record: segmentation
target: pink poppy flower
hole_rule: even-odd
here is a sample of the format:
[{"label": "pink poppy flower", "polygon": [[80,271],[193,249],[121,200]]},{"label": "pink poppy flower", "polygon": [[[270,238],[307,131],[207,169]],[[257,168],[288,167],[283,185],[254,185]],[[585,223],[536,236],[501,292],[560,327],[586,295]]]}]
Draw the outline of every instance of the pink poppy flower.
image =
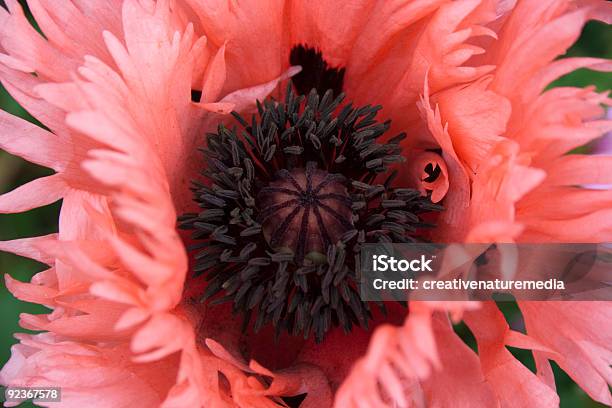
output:
[{"label": "pink poppy flower", "polygon": [[[57,172],[0,196],[0,213],[22,212],[63,199],[58,234],[0,242],[0,249],[39,260],[50,267],[25,283],[6,276],[6,285],[16,298],[50,307],[48,315],[21,315],[21,326],[41,334],[21,335],[0,375],[1,385],[62,386],[62,406],[267,407],[299,405],[303,407],[558,406],[549,359],[557,362],[594,400],[612,405],[610,302],[520,302],[527,333],[511,330],[495,304],[484,302],[409,302],[409,311],[397,304],[371,305],[360,300],[355,288],[354,251],[361,242],[432,240],[444,242],[606,242],[612,237],[611,192],[575,186],[612,183],[610,157],[565,154],[612,129],[612,121],[600,119],[610,98],[589,88],[545,88],[552,80],[579,67],[610,71],[609,61],[591,58],[556,59],[575,41],[587,19],[611,20],[612,9],[606,1],[504,0],[319,2],[270,0],[241,2],[191,0],[27,1],[44,37],[30,25],[17,0],[7,0],[8,11],[0,10],[0,79],[11,95],[47,129],[1,113],[0,148]],[[535,375],[511,355],[506,345],[532,350],[537,367]],[[464,343],[450,324],[464,319],[479,344],[477,354]],[[176,218],[192,235],[178,233]]]}]

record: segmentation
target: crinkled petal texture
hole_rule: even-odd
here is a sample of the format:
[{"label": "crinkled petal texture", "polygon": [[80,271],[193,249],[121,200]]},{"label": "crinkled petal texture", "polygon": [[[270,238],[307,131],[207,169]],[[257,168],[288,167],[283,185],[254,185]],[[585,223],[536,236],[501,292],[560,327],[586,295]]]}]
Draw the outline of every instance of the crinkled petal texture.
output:
[{"label": "crinkled petal texture", "polygon": [[[366,331],[356,330],[348,336],[333,331],[322,345],[306,342],[281,369],[272,370],[242,356],[243,338],[231,315],[189,302],[186,293],[202,289],[186,285],[189,260],[175,227],[177,213],[191,209],[189,183],[202,169],[193,156],[205,133],[233,109],[246,112],[301,68],[289,66],[290,47],[303,43],[320,50],[330,66],[345,68],[345,93],[358,104],[380,103],[396,130],[407,131],[405,182],[446,206],[432,238],[440,242],[611,241],[611,191],[584,187],[593,184],[612,184],[612,160],[604,156],[566,155],[570,151],[611,130],[611,121],[601,118],[609,97],[590,88],[545,88],[554,79],[579,67],[610,71],[611,63],[594,58],[556,59],[575,41],[588,18],[611,20],[611,4],[596,0],[576,1],[428,0],[400,1],[348,0],[340,7],[336,1],[109,0],[101,3],[78,0],[28,0],[29,6],[44,36],[33,29],[16,0],[7,0],[8,11],[0,8],[0,80],[13,97],[47,128],[41,128],[5,113],[0,113],[0,148],[57,172],[0,196],[0,213],[22,212],[63,199],[58,234],[0,243],[0,249],[39,260],[49,266],[25,284],[6,276],[6,286],[19,299],[49,306],[49,315],[21,315],[21,326],[42,334],[21,335],[0,375],[0,384],[63,387],[62,406],[269,407],[284,406],[281,397],[307,394],[301,407],[558,406],[549,360],[555,360],[593,399],[610,405],[611,361],[610,303],[521,303],[527,334],[511,331],[495,304],[410,302],[410,316]],[[538,372],[533,374],[508,352],[506,345],[533,350]],[[466,346],[451,325],[463,318],[478,341],[478,353]],[[438,178],[431,180],[427,168],[440,168]],[[194,102],[192,88],[201,92]]]},{"label": "crinkled petal texture", "polygon": [[[206,37],[195,35],[193,26],[171,10],[171,3],[129,0],[91,10],[78,2],[30,2],[30,6],[48,42],[31,27],[16,2],[8,2],[10,12],[1,11],[4,22],[2,45],[6,63],[2,65],[3,83],[20,104],[42,121],[49,131],[3,113],[1,147],[30,161],[53,168],[57,173],[0,196],[0,212],[20,212],[63,199],[59,234],[0,243],[0,248],[42,261],[50,266],[26,284],[6,277],[7,287],[21,300],[44,304],[53,310],[49,315],[21,315],[21,325],[27,329],[52,332],[53,336],[26,337],[13,349],[13,357],[1,372],[2,384],[63,385],[65,406],[97,405],[103,400],[110,406],[156,405],[177,406],[226,406],[218,387],[218,367],[223,365],[209,352],[200,357],[193,323],[180,308],[188,261],[182,242],[175,229],[177,209],[189,205],[189,179],[195,174],[188,159],[214,115],[240,103],[247,105],[266,96],[279,79],[228,94],[231,103],[221,101],[219,85],[225,73],[224,50],[207,44]],[[203,83],[207,92],[197,104],[190,101],[193,82]],[[21,44],[25,36],[33,50],[24,50]],[[105,398],[111,392],[117,399]]]}]

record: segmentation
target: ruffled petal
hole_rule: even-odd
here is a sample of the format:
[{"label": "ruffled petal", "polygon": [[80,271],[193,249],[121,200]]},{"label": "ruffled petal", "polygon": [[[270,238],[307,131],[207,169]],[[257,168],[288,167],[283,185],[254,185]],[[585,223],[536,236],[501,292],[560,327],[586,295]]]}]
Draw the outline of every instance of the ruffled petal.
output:
[{"label": "ruffled petal", "polygon": [[[326,376],[319,368],[311,364],[299,363],[285,369],[274,371],[265,368],[255,360],[251,360],[249,364],[232,354],[221,344],[211,339],[206,339],[206,345],[215,356],[227,364],[221,365],[220,370],[229,380],[233,399],[239,406],[250,407],[264,407],[269,408],[278,407],[279,398],[307,394],[300,406],[312,408],[323,406],[332,406],[332,392]],[[266,385],[263,378],[272,378],[271,384]]]},{"label": "ruffled petal", "polygon": [[43,78],[58,81],[69,79],[70,74],[76,67],[78,62],[64,54],[47,42],[44,37],[40,35],[28,21],[20,4],[15,0],[7,0],[8,11],[4,9],[0,10],[0,45],[5,53],[9,55],[34,71]]},{"label": "ruffled petal", "polygon": [[555,171],[547,176],[546,183],[550,185],[571,186],[582,186],[586,184],[608,184],[612,183],[612,175],[609,171],[612,166],[612,156],[602,156],[582,155],[575,154],[558,157],[550,166]]},{"label": "ruffled petal", "polygon": [[493,147],[501,140],[511,113],[511,105],[505,98],[487,89],[490,79],[480,80],[465,86],[458,86],[441,92],[436,96],[436,100],[439,105],[441,117],[448,123],[448,131],[452,138],[453,145],[458,155],[472,173],[480,173],[479,165],[484,162],[489,161],[489,154]]},{"label": "ruffled petal", "polygon": [[523,92],[522,87],[515,87],[517,83],[528,82],[533,75],[546,66],[556,57],[563,54],[577,39],[585,22],[591,15],[591,7],[580,7],[572,10],[570,3],[558,2],[551,0],[530,0],[517,3],[504,26],[499,34],[499,39],[491,48],[492,63],[497,65],[492,85],[493,89],[503,95],[516,95]]},{"label": "ruffled petal", "polygon": [[483,53],[483,49],[468,43],[471,37],[483,35],[482,26],[494,18],[493,14],[480,5],[480,0],[458,2],[427,1],[401,2],[385,2],[369,20],[356,43],[346,71],[346,88],[350,96],[360,103],[380,102],[385,108],[385,113],[394,119],[394,125],[405,131],[413,130],[418,119],[418,111],[413,107],[419,98],[426,75],[428,75],[432,94],[444,88],[477,79],[494,68],[490,65],[472,66],[466,63],[472,55]]},{"label": "ruffled petal", "polygon": [[228,69],[226,82],[222,93],[227,94],[242,88],[246,88],[270,81],[281,74],[287,65],[281,61],[288,61],[288,50],[283,48],[282,35],[284,29],[283,18],[284,2],[280,0],[265,0],[249,3],[228,2],[220,0],[216,0],[203,2],[198,0],[187,0],[188,4],[194,9],[199,19],[210,44],[219,48],[226,44],[225,57]]},{"label": "ruffled petal", "polygon": [[466,233],[468,228],[465,214],[469,205],[470,197],[470,183],[467,171],[461,162],[453,146],[452,140],[447,127],[443,125],[440,111],[438,106],[432,107],[429,95],[429,84],[426,76],[424,87],[424,92],[419,105],[420,111],[431,137],[442,150],[442,157],[446,163],[448,173],[449,187],[444,203],[446,204],[445,210],[439,218],[439,226],[436,232],[448,242],[456,241],[461,242]]},{"label": "ruffled petal", "polygon": [[26,211],[53,203],[59,200],[66,194],[69,189],[64,179],[61,175],[57,174],[52,176],[42,177],[30,182],[0,196],[0,213],[17,213]]},{"label": "ruffled petal", "polygon": [[168,359],[147,365],[135,366],[129,359],[129,352],[125,347],[117,346],[105,348],[62,340],[51,334],[20,335],[21,343],[12,347],[12,357],[0,373],[0,381],[3,385],[41,387],[62,387],[62,406],[71,407],[94,406],[105,407],[121,407],[137,405],[158,406],[167,392],[176,372],[174,359]]},{"label": "ruffled petal", "polygon": [[[338,7],[338,3],[332,0],[324,0],[313,3],[307,0],[300,0],[290,2],[290,17],[292,22],[291,37],[290,42],[292,46],[301,44],[316,48],[321,52],[328,64],[335,67],[346,66],[354,50],[354,45],[357,39],[368,25],[377,3],[372,0],[353,0],[343,3],[342,7]],[[399,18],[398,13],[388,13],[386,17]],[[378,17],[378,13],[373,14],[385,22],[385,16]],[[375,37],[369,36],[370,41],[377,39],[380,33]]]},{"label": "ruffled petal", "polygon": [[41,30],[46,36],[50,44],[64,53],[71,56],[76,60],[81,60],[86,55],[95,55],[102,58],[106,61],[110,61],[110,56],[103,42],[101,33],[105,30],[121,34],[120,15],[122,0],[110,0],[95,6],[86,2],[70,0],[56,0],[52,2],[45,0],[33,0],[28,2],[28,6]]},{"label": "ruffled petal", "polygon": [[486,381],[490,384],[496,396],[499,406],[526,407],[536,406],[547,407],[558,407],[559,399],[554,390],[544,383],[534,374],[514,357],[506,348],[506,337],[510,331],[502,314],[493,303],[484,302],[478,312],[467,312],[463,318],[478,341],[478,352]]},{"label": "ruffled petal", "polygon": [[71,151],[71,145],[67,143],[61,138],[31,123],[0,110],[0,148],[34,163],[51,168],[57,171],[62,171],[67,165]]},{"label": "ruffled petal", "polygon": [[442,369],[434,371],[422,384],[424,396],[426,402],[425,406],[443,407],[448,406],[473,407],[489,407],[495,398],[491,385],[485,382],[485,377],[477,356],[454,332],[448,320],[439,316],[433,321],[437,346],[440,350],[441,364]]},{"label": "ruffled petal", "polygon": [[[41,285],[28,299],[44,302],[55,310],[49,315],[21,315],[21,324],[28,329],[51,331],[60,342],[69,339],[78,347],[82,343],[97,343],[101,354],[113,353],[115,346],[122,348],[121,362],[129,364],[131,372],[169,360],[169,384],[142,389],[137,376],[132,375],[133,381],[122,380],[122,372],[105,371],[105,365],[96,359],[90,362],[91,371],[113,383],[98,384],[100,392],[111,391],[115,376],[124,393],[148,393],[133,400],[109,400],[109,406],[132,406],[136,400],[148,406],[159,406],[170,390],[174,401],[188,394],[196,404],[211,401],[213,397],[204,395],[201,369],[192,327],[170,312],[179,302],[187,266],[183,245],[175,230],[176,214],[170,195],[166,170],[187,162],[178,156],[191,148],[196,139],[179,142],[198,133],[201,126],[194,122],[203,116],[190,100],[193,28],[188,26],[176,34],[167,1],[154,3],[125,1],[123,9],[124,27],[116,35],[125,31],[125,46],[109,32],[105,33],[104,47],[111,60],[102,55],[84,58],[84,67],[78,71],[82,77],[59,77],[51,70],[38,77],[18,74],[3,66],[1,75],[8,80],[9,90],[35,115],[48,112],[52,116],[41,114],[44,123],[67,140],[75,138],[86,141],[77,166],[70,162],[68,180],[77,182],[89,191],[69,190],[65,195],[62,173],[38,180],[2,197],[0,207],[7,205],[11,211],[24,210],[65,196],[60,221],[60,241],[41,243],[36,248],[57,259],[56,268],[37,279]],[[83,387],[78,402],[85,403],[98,395],[89,385],[69,378],[74,367],[65,365],[66,382]],[[72,361],[69,351],[63,350],[57,356],[39,353],[35,364],[53,366],[57,360]],[[22,297],[26,296],[24,284],[9,280],[11,287]],[[146,335],[163,327],[169,336],[160,337]],[[31,376],[25,374],[9,381],[31,381]],[[120,369],[117,360],[108,359],[110,369]],[[54,78],[54,83],[41,86],[41,79]],[[66,74],[73,70],[58,65],[57,69]],[[73,390],[66,388],[68,406]],[[27,369],[27,361],[20,359],[19,366]],[[178,77],[177,87],[168,86]],[[135,357],[142,361],[137,365],[131,362]],[[148,55],[160,55],[152,62]],[[151,266],[147,274],[143,263]],[[67,39],[59,35],[57,43]],[[44,23],[51,27],[53,22],[48,20]],[[92,120],[101,126],[92,126]]]},{"label": "ruffled petal", "polygon": [[55,257],[45,252],[40,250],[39,245],[45,242],[53,242],[57,240],[57,234],[50,234],[50,235],[28,238],[19,239],[8,241],[0,241],[0,250],[13,253],[20,256],[27,257],[48,265],[53,265],[55,261]]},{"label": "ruffled petal", "polygon": [[5,283],[6,287],[16,298],[25,302],[36,303],[46,305],[54,304],[54,299],[58,292],[53,288],[42,285],[38,285],[26,283],[23,283],[12,278],[7,274],[5,277]]},{"label": "ruffled petal", "polygon": [[[477,358],[469,349],[452,331],[440,316],[434,317],[434,311],[439,310],[450,312],[454,319],[458,319],[464,309],[478,308],[478,303],[452,302],[409,302],[410,313],[402,326],[383,325],[377,328],[372,337],[366,354],[355,363],[350,373],[336,394],[335,405],[341,407],[392,407],[425,406],[429,403],[439,406],[448,406],[453,395],[461,396],[464,401],[471,395],[474,401],[484,402],[490,391],[485,388],[479,388],[482,384],[482,375],[477,364]],[[465,370],[468,361],[470,375],[446,374],[445,370],[449,368],[453,371],[461,367]],[[445,383],[448,393],[433,392],[438,383]]]},{"label": "ruffled petal", "polygon": [[[496,238],[490,237],[495,242],[509,242],[502,240],[508,238],[507,232],[513,230],[518,233],[522,231],[521,225],[516,223],[515,212],[515,204],[530,191],[541,184],[547,175],[541,170],[527,166],[528,160],[521,156],[517,145],[509,140],[503,140],[489,152],[489,160],[481,166],[472,183],[472,204],[470,210],[470,221],[473,228],[481,228],[482,224],[487,223],[499,226],[506,224],[511,227]],[[470,231],[472,239],[476,239],[474,232]]]},{"label": "ruffled petal", "polygon": [[612,332],[609,328],[609,322],[612,317],[612,305],[608,302],[562,302],[551,301],[547,302],[519,302],[519,306],[524,316],[527,334],[540,342],[555,353],[539,351],[533,353],[542,357],[554,360],[565,371],[595,400],[608,405],[612,405],[612,396],[608,387],[612,384],[612,354],[609,349],[612,342]]}]

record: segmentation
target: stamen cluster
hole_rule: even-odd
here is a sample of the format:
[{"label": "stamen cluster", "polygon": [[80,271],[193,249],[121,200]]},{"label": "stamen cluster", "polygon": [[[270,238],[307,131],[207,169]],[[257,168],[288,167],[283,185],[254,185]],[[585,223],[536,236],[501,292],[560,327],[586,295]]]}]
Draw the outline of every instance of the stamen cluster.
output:
[{"label": "stamen cluster", "polygon": [[354,325],[367,326],[373,314],[370,305],[360,300],[358,288],[360,245],[364,243],[419,241],[419,229],[431,226],[422,220],[422,214],[442,209],[414,189],[391,187],[397,172],[388,167],[404,160],[399,146],[406,134],[400,134],[383,143],[380,139],[390,126],[390,122],[378,123],[375,118],[381,107],[369,105],[357,108],[350,104],[342,105],[344,94],[334,97],[331,90],[321,96],[313,89],[307,97],[295,95],[289,84],[284,101],[267,100],[257,104],[258,112],[248,121],[237,113],[233,114],[239,126],[228,128],[221,123],[215,133],[207,134],[207,147],[203,149],[205,164],[203,174],[207,181],[193,183],[194,199],[202,209],[199,214],[185,214],[180,219],[180,227],[193,230],[195,258],[192,272],[204,276],[208,283],[201,300],[214,304],[232,302],[234,312],[244,314],[244,329],[252,323],[255,331],[272,322],[278,334],[283,330],[308,338],[312,332],[320,342],[328,330],[337,325],[349,332]]}]

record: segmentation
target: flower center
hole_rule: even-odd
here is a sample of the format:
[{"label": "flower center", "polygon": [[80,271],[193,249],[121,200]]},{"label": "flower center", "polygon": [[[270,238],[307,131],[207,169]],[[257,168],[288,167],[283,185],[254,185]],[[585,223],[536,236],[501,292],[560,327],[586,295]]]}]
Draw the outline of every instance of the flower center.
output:
[{"label": "flower center", "polygon": [[[181,228],[193,230],[193,279],[204,277],[206,284],[200,300],[215,304],[231,302],[234,312],[244,315],[244,329],[251,328],[256,332],[266,324],[274,325],[278,336],[282,330],[308,338],[312,333],[317,341],[322,341],[327,331],[338,326],[348,333],[354,325],[366,327],[372,318],[371,304],[360,300],[358,284],[360,249],[363,243],[419,241],[422,229],[431,226],[423,221],[422,215],[442,209],[417,191],[406,186],[393,186],[397,171],[389,167],[403,161],[400,144],[406,135],[402,134],[380,141],[391,125],[376,119],[380,106],[344,104],[342,90],[344,69],[327,66],[320,52],[299,44],[291,50],[290,63],[304,68],[287,88],[284,101],[269,100],[257,103],[258,113],[248,120],[233,112],[237,123],[228,128],[220,124],[216,132],[207,135],[207,146],[203,150],[206,182],[193,181],[194,200],[201,208],[201,212],[180,216]],[[307,95],[294,95],[294,88]],[[385,311],[384,302],[375,306]]]},{"label": "flower center", "polygon": [[324,262],[326,248],[340,239],[342,235],[353,228],[352,215],[352,202],[345,186],[345,178],[338,174],[333,174],[317,169],[315,162],[309,162],[305,169],[283,170],[279,171],[275,180],[259,192],[258,199],[261,211],[257,220],[262,224],[264,237],[272,248],[294,254],[296,263],[303,264],[305,257],[315,263]]},{"label": "flower center", "polygon": [[342,105],[344,94],[333,97],[330,89],[322,96],[313,89],[307,97],[294,95],[290,84],[283,102],[269,100],[258,104],[258,113],[248,121],[237,114],[233,114],[241,128],[219,125],[216,133],[209,134],[204,152],[206,183],[194,182],[194,199],[202,209],[199,214],[186,214],[180,218],[181,227],[194,231],[194,276],[204,275],[207,284],[201,300],[214,304],[231,302],[235,312],[243,314],[245,325],[256,331],[266,324],[274,325],[278,334],[283,330],[308,337],[313,333],[317,341],[321,341],[327,331],[336,326],[349,333],[354,325],[366,327],[372,316],[371,306],[360,299],[358,283],[360,248],[363,243],[392,242],[410,242],[418,240],[422,229],[427,226],[421,215],[441,209],[414,189],[392,186],[397,172],[388,167],[404,160],[399,144],[406,134],[400,134],[384,143],[379,141],[390,126],[390,122],[379,123],[375,118],[381,106],[354,107],[350,104]]}]

